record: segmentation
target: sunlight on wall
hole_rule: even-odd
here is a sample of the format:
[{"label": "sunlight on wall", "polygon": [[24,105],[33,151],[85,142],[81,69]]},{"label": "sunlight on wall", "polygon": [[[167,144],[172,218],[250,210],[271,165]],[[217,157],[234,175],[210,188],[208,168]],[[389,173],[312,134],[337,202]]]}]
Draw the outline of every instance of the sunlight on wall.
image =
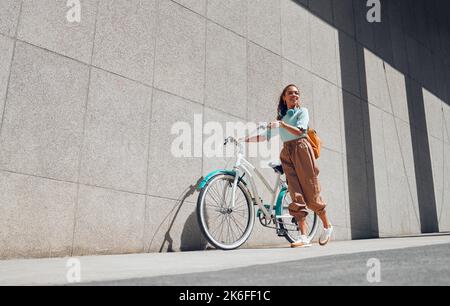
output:
[{"label": "sunlight on wall", "polygon": [[420,220],[418,204],[418,199],[410,123],[408,112],[407,96],[404,75],[386,63],[371,52],[366,49],[364,50],[369,107],[370,125],[372,141],[374,171],[380,236],[385,236],[403,234],[420,233]]}]

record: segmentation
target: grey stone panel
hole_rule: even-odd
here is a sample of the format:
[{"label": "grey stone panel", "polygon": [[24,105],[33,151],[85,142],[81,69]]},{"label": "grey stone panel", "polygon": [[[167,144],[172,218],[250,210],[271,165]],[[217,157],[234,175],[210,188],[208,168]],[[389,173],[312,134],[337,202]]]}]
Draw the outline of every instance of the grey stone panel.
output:
[{"label": "grey stone panel", "polygon": [[281,57],[271,52],[252,43],[249,43],[248,48],[248,120],[252,122],[266,122],[275,121],[277,114],[277,108],[282,88],[289,83],[281,83],[282,75],[282,70]]},{"label": "grey stone panel", "polygon": [[427,47],[430,45],[430,38],[428,24],[429,24],[427,16],[425,11],[426,5],[425,3],[429,1],[418,0],[410,3],[415,18],[414,22],[415,21],[417,29],[417,40]]},{"label": "grey stone panel", "polygon": [[409,123],[408,104],[407,97],[405,76],[399,71],[387,64],[388,63],[385,64],[386,72],[387,84],[389,100],[388,103],[390,112],[394,114],[397,117],[408,123]]},{"label": "grey stone panel", "polygon": [[165,93],[155,90],[152,111],[151,131],[147,194],[176,199],[185,198],[189,201],[197,201],[188,194],[196,184],[202,175],[202,160],[203,122],[202,117],[203,109],[202,105],[187,101],[181,98]]},{"label": "grey stone panel", "polygon": [[70,12],[70,7],[66,6],[66,1],[42,0],[31,0],[23,2],[22,14],[18,32],[18,38],[41,47],[90,64],[92,53],[97,5],[97,0],[86,0],[80,1],[80,18],[80,23],[76,22],[70,23],[66,17]]},{"label": "grey stone panel", "polygon": [[204,16],[206,15],[207,0],[173,0],[176,2],[200,14]]},{"label": "grey stone panel", "polygon": [[311,0],[313,1],[309,1],[309,7],[310,11],[328,23],[331,24],[333,23],[333,0]]},{"label": "grey stone panel", "polygon": [[61,257],[70,254],[72,246],[74,219],[74,211],[76,199],[77,186],[74,184],[0,171],[0,259],[43,257]]},{"label": "grey stone panel", "polygon": [[20,7],[22,2],[21,0],[4,0],[0,2],[0,33],[13,37],[16,33],[16,29],[18,21],[20,11]]},{"label": "grey stone panel", "polygon": [[437,210],[438,206],[437,205],[438,198],[436,194],[436,185],[433,170],[433,159],[431,149],[433,140],[430,137],[425,130],[413,129],[412,132],[412,137],[414,149],[414,155],[417,179],[417,189],[419,201],[421,232],[424,233],[430,233],[437,232],[439,229]]},{"label": "grey stone panel", "polygon": [[403,20],[405,11],[403,6],[404,2],[405,1],[400,1],[396,0],[398,1],[389,1],[388,4],[388,17],[391,24],[391,28],[393,26],[397,27],[401,29],[403,28]]},{"label": "grey stone panel", "polygon": [[436,203],[435,206],[437,217],[438,218],[444,204],[444,184],[446,180],[445,173],[446,175],[445,166],[446,168],[445,161],[446,157],[444,157],[444,144],[441,140],[432,136],[429,137],[431,165],[432,167],[432,174],[434,189]]},{"label": "grey stone panel", "polygon": [[311,69],[311,33],[310,19],[312,16],[306,9],[292,1],[282,0],[281,3],[281,18],[282,22],[281,26],[282,34],[282,53],[283,57],[308,70]]},{"label": "grey stone panel", "polygon": [[218,109],[230,114],[234,114],[238,117],[245,118],[247,111],[247,58],[246,43],[245,39],[213,23],[208,23],[207,30],[206,67],[205,105]]},{"label": "grey stone panel", "polygon": [[413,6],[409,1],[404,0],[402,3],[403,19],[403,26],[405,34],[406,34],[412,37],[417,38],[418,28],[417,29],[417,24]]},{"label": "grey stone panel", "polygon": [[143,239],[145,216],[145,195],[139,195],[94,187],[81,185],[79,192],[74,240],[74,248],[73,252],[74,256],[85,256],[83,255],[138,253],[143,252]]},{"label": "grey stone panel", "polygon": [[423,45],[419,44],[419,54],[420,62],[410,63],[412,65],[419,65],[420,73],[418,80],[420,80],[421,84],[425,87],[431,90],[435,90],[437,81],[435,77],[434,66],[432,55],[430,51]]},{"label": "grey stone panel", "polygon": [[343,120],[345,127],[345,149],[346,153],[344,173],[346,174],[344,186],[348,186],[349,216],[349,229],[351,227],[352,237],[356,238],[367,237],[371,222],[369,206],[368,180],[366,160],[366,152],[364,144],[365,142],[364,136],[365,125],[362,106],[360,99],[344,91],[343,92],[343,105],[344,111]]},{"label": "grey stone panel", "polygon": [[[366,64],[365,60],[366,56],[366,50],[363,45],[361,45],[357,40],[356,43],[356,50],[358,63],[358,67],[360,90],[361,94],[360,96],[362,100],[367,101],[368,101],[367,75],[366,68]],[[344,69],[345,68],[341,67],[341,74]],[[343,84],[343,86],[346,79],[342,79]],[[346,57],[341,58],[345,60]],[[347,65],[346,65],[347,68],[349,66]],[[344,64],[345,65],[345,61]]]},{"label": "grey stone panel", "polygon": [[86,119],[85,137],[82,154],[80,177],[81,183],[139,193],[145,193],[146,189],[147,162],[150,119],[151,95],[151,88],[133,82],[100,70],[94,69],[92,72],[90,90]]},{"label": "grey stone panel", "polygon": [[354,16],[353,9],[353,0],[333,0],[333,7],[334,25],[340,30],[353,37],[355,36]]},{"label": "grey stone panel", "polygon": [[443,123],[443,110],[442,101],[433,94],[426,89],[422,89],[423,91],[423,98],[426,118],[427,130],[429,137],[432,136],[442,141],[444,136]]},{"label": "grey stone panel", "polygon": [[394,216],[391,229],[393,234],[420,233],[421,228],[420,223],[416,178],[414,166],[414,161],[410,130],[410,126],[406,123],[393,117],[389,114],[383,113],[383,127],[386,156],[386,167],[388,176],[390,200],[395,206],[390,205],[386,212]]},{"label": "grey stone panel", "polygon": [[450,146],[447,142],[444,145],[444,183],[442,193],[443,191],[442,200],[442,205],[439,214],[439,229],[441,232],[450,231],[450,157],[449,159],[450,153]]},{"label": "grey stone panel", "polygon": [[311,126],[315,126],[315,117],[313,91],[313,75],[308,71],[286,60],[283,60],[283,87],[290,84],[294,84],[298,86],[300,91],[300,97],[302,104],[310,110],[310,122]]},{"label": "grey stone panel", "polygon": [[334,85],[315,76],[313,79],[314,107],[314,118],[315,128],[321,138],[324,147],[339,152],[343,152],[342,138],[341,133],[341,126],[342,122],[341,118],[341,111],[342,105],[339,104],[338,93],[338,88]]},{"label": "grey stone panel", "polygon": [[225,27],[241,35],[246,36],[247,32],[247,1],[235,0],[222,1],[218,0],[208,0],[207,13],[207,17]]},{"label": "grey stone panel", "polygon": [[386,160],[385,169],[390,178],[405,175],[404,162],[401,151],[400,142],[398,131],[398,126],[394,119],[393,115],[382,112],[382,121],[381,123],[384,142],[384,148]]},{"label": "grey stone panel", "polygon": [[[415,128],[411,130],[411,135],[413,142],[413,146],[415,161],[420,158],[424,158],[425,161],[427,156],[429,161],[426,165],[425,163],[415,163],[416,179],[418,183],[418,192],[422,192],[426,191],[431,192],[435,190],[432,190],[434,184],[432,174],[432,169],[429,146],[426,146],[422,143],[417,142],[420,140],[427,139],[428,136],[427,133],[422,130]],[[433,193],[433,200],[435,200],[435,196]],[[423,197],[418,200],[422,200]]]},{"label": "grey stone panel", "polygon": [[374,176],[376,194],[378,217],[379,235],[384,236],[389,235],[392,231],[392,225],[394,216],[386,213],[392,205],[390,192],[389,189],[389,179],[387,171],[387,160],[385,143],[384,138],[385,136],[383,126],[383,116],[384,112],[369,104],[370,123],[370,127],[372,143],[372,149]]},{"label": "grey stone panel", "polygon": [[93,65],[138,81],[151,85],[153,81],[153,71],[155,46],[156,24],[157,15],[156,8],[156,0],[146,1],[135,0],[131,1],[119,0],[99,1],[99,10],[94,48],[93,61]]},{"label": "grey stone panel", "polygon": [[342,88],[350,92],[359,97],[361,95],[359,75],[358,57],[355,39],[342,32],[339,32],[339,54],[340,58],[338,60],[341,66],[340,67]]},{"label": "grey stone panel", "polygon": [[389,181],[389,187],[391,204],[390,207],[384,207],[383,214],[385,215],[390,214],[391,223],[389,228],[385,228],[384,236],[416,234],[421,234],[421,228],[419,214],[418,210],[413,208],[416,204],[412,198],[414,194],[412,196],[408,187],[409,183],[406,177],[402,176],[397,178],[391,178]]},{"label": "grey stone panel", "polygon": [[11,74],[8,97],[5,108],[5,114],[0,142],[0,167],[8,170],[63,180],[76,181],[78,174],[78,164],[83,132],[83,118],[87,92],[89,71],[87,66],[26,44],[18,42],[16,47],[16,51]]},{"label": "grey stone panel", "polygon": [[446,69],[445,67],[447,77],[446,80],[447,80],[446,82],[447,86],[446,84],[447,91],[446,89],[447,96],[446,94],[446,104],[449,105],[450,105],[450,66],[446,66]]},{"label": "grey stone panel", "polygon": [[441,29],[439,24],[438,21],[433,18],[429,18],[429,26],[430,32],[429,30],[430,40],[430,45],[432,53],[437,54],[441,54],[442,50],[442,46],[440,38],[440,35]]},{"label": "grey stone panel", "polygon": [[[248,0],[248,39],[278,54],[281,54],[281,36],[280,5],[280,1],[251,0]],[[289,0],[282,0],[287,1]]]},{"label": "grey stone panel", "polygon": [[[344,182],[343,165],[343,155],[326,149],[322,150],[320,159],[318,160],[320,172],[319,178],[321,187],[321,195],[324,201],[327,205],[327,214],[331,222],[336,228],[335,234],[337,239],[343,240],[349,238],[347,229],[349,225],[349,214],[348,201],[344,185],[348,182]],[[320,221],[319,228],[323,227]]]},{"label": "grey stone panel", "polygon": [[334,84],[339,85],[338,78],[338,61],[337,54],[338,46],[336,38],[337,32],[333,27],[316,17],[310,17],[311,29],[311,43],[312,65],[312,71]]},{"label": "grey stone panel", "polygon": [[422,68],[423,65],[421,63],[424,59],[421,58],[420,50],[420,46],[419,45],[415,40],[408,36],[406,36],[406,42],[408,59],[409,71],[411,77],[415,80],[421,83],[423,79],[422,76],[423,73]]},{"label": "grey stone panel", "polygon": [[361,43],[365,47],[371,50],[375,50],[375,45],[373,29],[373,24],[367,22],[367,13],[368,9],[366,6],[367,1],[353,0],[353,4],[354,12],[356,36],[357,41]]},{"label": "grey stone panel", "polygon": [[395,26],[391,26],[391,36],[392,40],[393,58],[393,66],[405,75],[409,75],[408,52],[406,42],[406,38],[403,33],[402,28]]},{"label": "grey stone panel", "polygon": [[204,114],[203,159],[202,175],[205,176],[211,172],[221,169],[232,169],[236,160],[234,153],[234,148],[232,144],[230,144],[225,147],[223,145],[225,138],[229,136],[241,137],[245,136],[245,130],[238,126],[245,126],[246,122],[243,118],[239,118],[216,110],[205,107]]},{"label": "grey stone panel", "polygon": [[[362,127],[364,135],[364,145],[366,165],[367,185],[367,191],[368,199],[366,208],[367,212],[366,219],[368,221],[367,225],[363,223],[361,228],[366,232],[363,236],[357,236],[352,229],[352,238],[377,238],[380,236],[379,221],[380,216],[378,206],[377,192],[378,188],[376,180],[374,157],[374,151],[380,148],[373,148],[376,141],[373,136],[372,129],[373,124],[372,120],[376,120],[378,118],[372,119],[372,114],[371,105],[365,101],[361,100],[363,122]],[[360,208],[357,208],[358,213],[362,211]],[[352,210],[355,208],[353,205]]]},{"label": "grey stone panel", "polygon": [[2,118],[5,102],[8,83],[10,72],[10,64],[12,60],[14,43],[12,39],[6,37],[0,36],[0,62],[3,63],[0,67],[0,127],[2,123]]},{"label": "grey stone panel", "polygon": [[154,83],[156,88],[164,90],[194,101],[203,103],[204,94],[205,46],[205,20],[196,14],[174,3],[167,0],[162,0],[159,4],[159,30],[157,34],[157,40],[155,66],[155,79]]},{"label": "grey stone panel", "polygon": [[443,46],[444,58],[445,61],[447,66],[450,66],[450,29],[446,30],[441,28],[440,36],[441,38],[441,42]]},{"label": "grey stone panel", "polygon": [[423,133],[427,133],[427,122],[425,112],[423,97],[423,90],[421,86],[414,80],[408,77],[407,76],[406,81],[409,86],[407,87],[408,107],[410,119],[410,124],[412,124],[415,128],[419,129]]},{"label": "grey stone panel", "polygon": [[402,155],[403,168],[404,176],[407,176],[410,181],[410,187],[416,192],[412,194],[417,197],[416,181],[418,177],[414,163],[414,148],[412,138],[411,130],[411,126],[407,123],[401,120],[402,119],[395,118],[397,132]]},{"label": "grey stone panel", "polygon": [[381,5],[381,17],[382,19],[380,23],[373,23],[372,25],[374,33],[375,47],[376,52],[379,57],[383,58],[384,61],[389,62],[393,62],[393,53],[392,42],[390,32],[390,23],[388,9],[388,3],[390,2],[386,2]]},{"label": "grey stone panel", "polygon": [[146,208],[146,222],[144,240],[145,252],[162,252],[185,251],[201,250],[205,249],[208,245],[199,228],[195,211],[196,205],[190,202],[184,201],[176,201],[163,198],[153,197],[147,197]]},{"label": "grey stone panel", "polygon": [[448,86],[447,79],[447,68],[440,57],[439,57],[435,55],[432,56],[434,68],[434,78],[436,82],[434,88],[430,88],[431,91],[445,103],[447,100],[446,87]]},{"label": "grey stone panel", "polygon": [[448,144],[450,144],[450,105],[445,103],[443,103],[443,113],[444,111],[443,124],[444,142]]},{"label": "grey stone panel", "polygon": [[390,104],[388,85],[388,81],[382,59],[377,56],[373,53],[367,50],[364,50],[365,56],[365,68],[366,76],[365,76],[367,87],[367,98],[370,103],[374,105],[387,112],[393,113],[392,112]]}]

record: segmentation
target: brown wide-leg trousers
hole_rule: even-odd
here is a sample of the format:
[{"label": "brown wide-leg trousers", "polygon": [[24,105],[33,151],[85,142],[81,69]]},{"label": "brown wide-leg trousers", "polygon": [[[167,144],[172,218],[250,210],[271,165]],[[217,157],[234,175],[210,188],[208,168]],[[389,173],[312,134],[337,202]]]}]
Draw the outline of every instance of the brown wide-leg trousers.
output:
[{"label": "brown wide-leg trousers", "polygon": [[283,169],[286,175],[289,191],[293,202],[289,207],[289,213],[299,221],[305,219],[308,214],[307,208],[320,215],[325,212],[326,205],[323,201],[320,195],[320,185],[318,179],[319,170],[314,155],[313,149],[306,138],[289,141],[284,143],[280,156]]}]

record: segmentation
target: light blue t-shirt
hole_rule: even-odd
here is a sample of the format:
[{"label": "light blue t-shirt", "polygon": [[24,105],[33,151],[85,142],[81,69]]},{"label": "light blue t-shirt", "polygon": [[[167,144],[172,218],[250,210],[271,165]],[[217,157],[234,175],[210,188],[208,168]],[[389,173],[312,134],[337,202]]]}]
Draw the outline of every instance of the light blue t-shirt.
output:
[{"label": "light blue t-shirt", "polygon": [[[281,120],[285,123],[303,130],[305,131],[302,135],[298,136],[291,133],[288,130],[281,127],[278,129],[282,141],[285,142],[307,137],[307,131],[309,123],[309,113],[307,108],[303,107],[299,108],[289,109],[286,114]],[[267,132],[267,138],[269,141],[273,134],[274,130],[268,129]]]}]

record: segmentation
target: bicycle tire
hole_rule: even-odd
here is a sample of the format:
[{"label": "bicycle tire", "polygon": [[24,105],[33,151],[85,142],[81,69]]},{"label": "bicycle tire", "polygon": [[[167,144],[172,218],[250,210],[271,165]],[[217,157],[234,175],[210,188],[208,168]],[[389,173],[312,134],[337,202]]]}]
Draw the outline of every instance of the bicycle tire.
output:
[{"label": "bicycle tire", "polygon": [[[243,245],[249,238],[254,226],[255,218],[255,214],[251,195],[243,181],[239,181],[236,190],[236,206],[233,210],[224,206],[231,203],[232,185],[236,176],[222,173],[211,178],[200,192],[197,202],[197,218],[200,229],[204,236],[211,245],[219,249],[226,250],[231,250],[236,249]],[[243,225],[243,230],[239,229],[235,238],[229,240],[223,239],[225,237],[216,237],[213,226],[209,221],[210,217],[207,212],[208,204],[214,201],[216,205],[211,205],[208,207],[215,207],[210,214],[215,212],[221,217],[219,226],[225,223],[228,225],[227,231],[236,234],[229,226],[239,226],[237,219],[238,215],[232,213],[243,213],[243,217],[239,220]],[[222,185],[215,190],[213,188],[222,182]],[[241,212],[238,208],[243,207]],[[222,198],[220,191],[224,195]],[[242,223],[240,220],[245,220]]]}]

